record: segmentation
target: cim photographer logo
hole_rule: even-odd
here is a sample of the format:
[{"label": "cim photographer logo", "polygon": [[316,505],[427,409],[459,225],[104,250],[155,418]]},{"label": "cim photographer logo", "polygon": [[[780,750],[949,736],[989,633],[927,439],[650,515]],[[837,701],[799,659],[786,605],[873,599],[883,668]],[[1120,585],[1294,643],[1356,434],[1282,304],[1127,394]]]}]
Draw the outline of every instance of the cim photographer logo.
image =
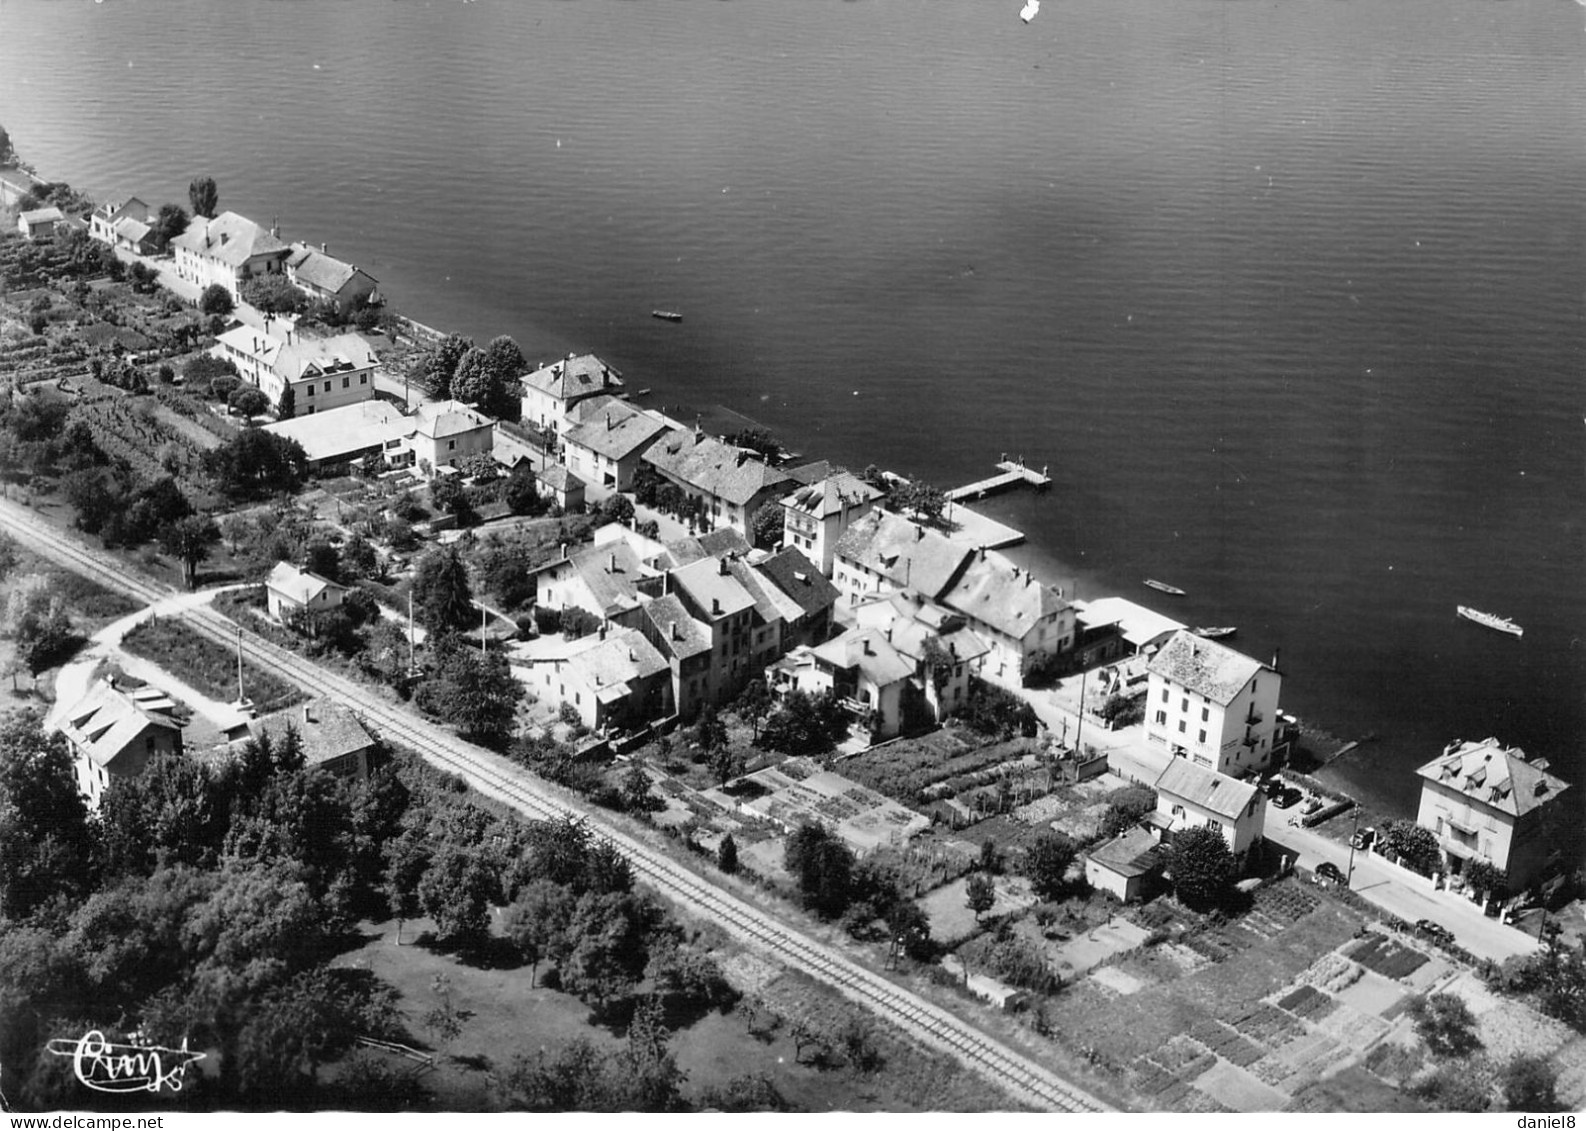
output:
[{"label": "cim photographer logo", "polygon": [[100,1030],[91,1030],[79,1039],[53,1039],[46,1043],[46,1050],[53,1055],[72,1058],[74,1075],[85,1086],[96,1091],[111,1093],[160,1092],[163,1088],[174,1092],[181,1091],[187,1067],[206,1057],[204,1053],[189,1051],[185,1037],[181,1048],[173,1049],[158,1045],[138,1043],[141,1033],[129,1034],[129,1043],[111,1042]]}]

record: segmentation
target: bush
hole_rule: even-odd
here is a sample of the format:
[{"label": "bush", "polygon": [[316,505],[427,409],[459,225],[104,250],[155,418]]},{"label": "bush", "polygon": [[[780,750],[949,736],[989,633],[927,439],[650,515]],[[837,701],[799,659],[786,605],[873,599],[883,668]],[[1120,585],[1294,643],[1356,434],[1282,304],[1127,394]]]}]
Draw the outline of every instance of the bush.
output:
[{"label": "bush", "polygon": [[235,389],[229,394],[228,401],[229,411],[235,414],[250,417],[262,414],[270,408],[269,398],[259,389],[245,385]]},{"label": "bush", "polygon": [[1431,831],[1413,822],[1405,820],[1390,820],[1382,826],[1378,839],[1379,850],[1388,857],[1397,856],[1405,866],[1423,875],[1430,875],[1438,869],[1441,863],[1441,854],[1436,837]]},{"label": "bush", "polygon": [[199,307],[202,313],[213,316],[223,316],[231,314],[234,309],[234,301],[229,291],[222,284],[210,284],[202,293],[199,302]]}]

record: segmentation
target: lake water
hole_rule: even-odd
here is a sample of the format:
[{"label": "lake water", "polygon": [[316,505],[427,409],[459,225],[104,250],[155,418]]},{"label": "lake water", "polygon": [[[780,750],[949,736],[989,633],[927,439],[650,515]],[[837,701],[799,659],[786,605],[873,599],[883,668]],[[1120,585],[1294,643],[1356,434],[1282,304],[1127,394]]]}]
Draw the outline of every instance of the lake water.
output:
[{"label": "lake water", "polygon": [[[0,121],[39,170],[95,193],[184,201],[192,176],[216,177],[222,204],[365,266],[404,312],[482,338],[510,332],[533,361],[571,350],[598,352],[659,403],[722,404],[757,418],[802,452],[921,475],[945,486],[983,477],[1004,451],[1051,467],[1051,492],[1002,497],[988,509],[1030,533],[1022,555],[1087,596],[1118,591],[1194,624],[1237,624],[1239,648],[1264,659],[1281,649],[1286,708],[1347,738],[1379,735],[1334,769],[1373,800],[1410,808],[1419,789],[1412,769],[1452,739],[1500,736],[1586,788],[1586,591],[1583,580],[1586,114],[1582,7],[1559,0],[1236,0],[1050,0],[1027,27],[1014,0],[435,2],[0,1]],[[1456,603],[1510,615],[1527,628],[1520,641],[1456,620]],[[1149,575],[1189,590],[1178,602],[1140,588]],[[675,326],[648,317],[657,306],[686,314]]]}]

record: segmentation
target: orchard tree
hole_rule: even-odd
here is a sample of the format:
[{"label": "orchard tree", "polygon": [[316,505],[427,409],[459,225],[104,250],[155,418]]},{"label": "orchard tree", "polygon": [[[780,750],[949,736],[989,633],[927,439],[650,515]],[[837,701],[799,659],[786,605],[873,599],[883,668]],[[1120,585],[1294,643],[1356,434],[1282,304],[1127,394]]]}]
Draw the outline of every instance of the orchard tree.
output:
[{"label": "orchard tree", "polygon": [[841,840],[823,826],[807,823],[789,835],[784,852],[785,868],[796,878],[806,907],[829,919],[838,917],[845,911],[852,898],[855,861],[853,854]]},{"label": "orchard tree", "polygon": [[189,199],[194,215],[212,219],[218,214],[218,187],[213,177],[203,176],[193,180],[189,187]]},{"label": "orchard tree", "polygon": [[1463,998],[1451,993],[1438,993],[1412,1001],[1408,1012],[1415,1024],[1416,1030],[1434,1056],[1447,1059],[1468,1056],[1484,1046],[1476,1032],[1476,1019]]},{"label": "orchard tree", "polygon": [[752,740],[758,741],[762,724],[773,705],[773,700],[763,678],[756,678],[749,681],[744,690],[733,704],[733,709],[741,721],[749,723],[752,731]]},{"label": "orchard tree", "polygon": [[481,849],[448,842],[437,850],[418,886],[418,899],[426,914],[435,920],[439,938],[444,942],[473,947],[489,936],[489,908],[498,886],[496,877]]},{"label": "orchard tree", "polygon": [[220,541],[220,531],[213,518],[206,515],[190,515],[178,520],[160,535],[161,549],[182,563],[184,580],[190,590],[196,588],[197,569],[209,556],[213,546]]},{"label": "orchard tree", "polygon": [[453,547],[434,549],[419,561],[412,587],[417,619],[431,634],[440,634],[450,631],[464,631],[472,627],[477,617],[473,604],[467,568],[457,549]]},{"label": "orchard tree", "polygon": [[718,846],[717,855],[717,866],[724,874],[734,874],[738,869],[738,851],[735,839],[729,832],[723,838]]},{"label": "orchard tree", "polygon": [[975,913],[977,922],[995,904],[995,887],[991,876],[985,872],[975,872],[970,875],[966,883],[966,906]]},{"label": "orchard tree", "polygon": [[1038,837],[1027,851],[1024,862],[1024,873],[1030,880],[1032,889],[1041,899],[1050,901],[1061,898],[1067,891],[1067,873],[1077,855],[1078,846],[1072,839],[1062,833],[1050,832]]}]

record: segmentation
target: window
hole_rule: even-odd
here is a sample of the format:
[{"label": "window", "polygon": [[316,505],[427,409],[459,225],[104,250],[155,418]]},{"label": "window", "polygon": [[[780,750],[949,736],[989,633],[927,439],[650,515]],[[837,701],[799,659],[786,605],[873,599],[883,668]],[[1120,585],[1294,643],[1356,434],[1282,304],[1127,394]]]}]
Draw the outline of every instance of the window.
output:
[{"label": "window", "polygon": [[1201,714],[1202,722],[1209,721],[1209,708],[1203,707]]},{"label": "window", "polygon": [[1167,703],[1169,700],[1169,689],[1165,687],[1162,690],[1162,702]]},{"label": "window", "polygon": [[1159,709],[1156,713],[1155,722],[1158,724],[1164,724],[1167,720],[1166,712]]},{"label": "window", "polygon": [[1201,743],[1205,743],[1206,741],[1207,732],[1202,728],[1199,732],[1198,741]]},{"label": "window", "polygon": [[1186,811],[1182,805],[1174,804],[1171,808],[1171,815],[1180,817],[1184,816]]},{"label": "window", "polygon": [[323,391],[328,392],[331,390],[331,383],[329,380],[325,380],[323,387]]},{"label": "window", "polygon": [[456,442],[455,440],[448,440],[448,451],[455,450]]},{"label": "window", "polygon": [[1178,731],[1181,733],[1185,733],[1186,729],[1186,724],[1185,720],[1180,719],[1178,723]]},{"label": "window", "polygon": [[1187,713],[1189,709],[1189,700],[1187,696],[1181,700],[1181,710]]},{"label": "window", "polygon": [[310,383],[307,387],[307,394],[309,398],[314,397],[316,391],[314,386]]},{"label": "window", "polygon": [[360,385],[367,385],[368,381],[368,374],[360,374]]},{"label": "window", "polygon": [[342,379],[342,387],[345,389],[350,387],[350,377],[345,375]]}]

